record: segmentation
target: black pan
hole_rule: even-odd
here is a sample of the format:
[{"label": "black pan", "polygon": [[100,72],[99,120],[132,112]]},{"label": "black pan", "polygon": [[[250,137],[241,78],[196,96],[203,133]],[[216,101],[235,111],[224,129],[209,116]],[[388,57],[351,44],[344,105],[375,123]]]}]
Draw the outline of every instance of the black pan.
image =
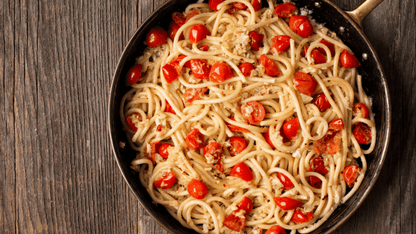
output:
[{"label": "black pan", "polygon": [[[368,163],[368,170],[360,187],[357,191],[346,203],[339,205],[330,218],[313,233],[329,233],[333,231],[349,218],[352,214],[361,204],[373,186],[380,172],[387,153],[387,147],[389,142],[391,121],[391,106],[387,83],[378,58],[372,47],[360,28],[361,20],[383,0],[368,0],[361,6],[354,11],[346,13],[329,1],[325,0],[312,1],[308,0],[291,0],[299,7],[306,7],[313,11],[312,16],[319,23],[325,23],[326,27],[337,33],[344,43],[350,47],[362,64],[358,69],[359,73],[363,76],[363,86],[366,92],[373,100],[373,109],[377,130],[377,141],[375,149],[371,154],[366,156]],[[125,148],[119,147],[119,142],[127,142],[126,135],[123,130],[119,115],[121,97],[130,89],[125,86],[125,75],[145,48],[144,42],[148,31],[155,25],[159,25],[167,29],[171,19],[171,12],[176,11],[183,11],[185,7],[196,0],[170,0],[162,5],[146,19],[136,31],[125,48],[119,61],[114,74],[109,96],[108,117],[109,133],[115,157],[122,173],[127,183],[142,205],[153,218],[162,226],[171,233],[197,233],[184,227],[177,221],[160,205],[155,205],[146,190],[139,181],[138,174],[129,167],[136,153],[126,144]],[[266,6],[265,0],[262,6]]]}]

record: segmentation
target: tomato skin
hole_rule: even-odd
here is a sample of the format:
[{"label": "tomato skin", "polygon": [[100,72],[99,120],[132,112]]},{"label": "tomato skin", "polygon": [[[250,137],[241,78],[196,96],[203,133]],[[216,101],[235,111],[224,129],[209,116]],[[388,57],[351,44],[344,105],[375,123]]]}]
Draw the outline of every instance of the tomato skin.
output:
[{"label": "tomato skin", "polygon": [[191,103],[195,100],[197,100],[201,99],[201,98],[208,89],[209,88],[205,87],[203,88],[190,88],[186,89],[184,94],[185,102],[187,103]]},{"label": "tomato skin", "polygon": [[276,173],[277,177],[283,185],[284,190],[289,190],[295,187],[294,186],[294,185],[290,179],[285,175],[282,173],[278,172]]},{"label": "tomato skin", "polygon": [[358,123],[355,127],[353,131],[353,134],[355,138],[359,144],[367,144],[372,141],[371,140],[372,137],[371,130],[368,126],[362,123]]},{"label": "tomato skin", "polygon": [[280,75],[280,71],[278,66],[277,65],[273,60],[269,58],[265,55],[263,55],[265,54],[261,55],[259,59],[259,63],[265,67],[265,73],[270,76],[275,77]]},{"label": "tomato skin", "polygon": [[166,100],[165,101],[166,105],[165,110],[164,112],[168,112],[176,115],[176,113],[173,109],[169,102]]},{"label": "tomato skin", "polygon": [[[174,40],[175,36],[180,27],[179,25],[173,22],[172,21],[169,27],[169,32],[168,30],[169,37],[173,42]],[[184,38],[184,37],[182,33],[179,37],[179,40],[183,40]]]},{"label": "tomato skin", "polygon": [[356,117],[357,116],[364,118],[368,118],[369,114],[369,111],[365,104],[361,103],[354,103],[353,109],[353,113]]},{"label": "tomato skin", "polygon": [[250,40],[251,38],[250,43],[251,49],[255,51],[259,51],[260,47],[264,46],[263,45],[263,41],[264,35],[262,34],[260,34],[255,31],[250,31],[249,34]]},{"label": "tomato skin", "polygon": [[313,33],[313,28],[309,21],[307,16],[295,15],[291,17],[290,16],[289,25],[292,31],[296,33],[300,36],[304,38],[306,38],[312,35]]},{"label": "tomato skin", "polygon": [[300,209],[296,209],[291,219],[291,221],[298,223],[303,223],[308,222],[313,219],[314,216],[313,215],[311,212],[309,212],[305,215]]},{"label": "tomato skin", "polygon": [[231,4],[233,8],[237,9],[238,10],[243,10],[247,9],[247,6],[244,4],[239,2],[235,2]]},{"label": "tomato skin", "polygon": [[358,178],[359,174],[361,170],[361,168],[355,165],[348,165],[343,171],[343,175],[344,179],[349,187],[353,187],[357,178]]},{"label": "tomato skin", "polygon": [[172,14],[172,18],[174,22],[175,23],[180,27],[186,23],[186,19],[185,15],[179,12],[173,12]]},{"label": "tomato skin", "polygon": [[201,13],[201,11],[197,8],[193,8],[195,9],[190,10],[186,16],[185,22],[189,21],[190,19],[197,15]]},{"label": "tomato skin", "polygon": [[297,90],[299,92],[306,95],[311,96],[315,90],[317,86],[317,83],[314,78],[310,75],[306,73],[302,72],[296,72],[294,77],[294,81],[295,87]]},{"label": "tomato skin", "polygon": [[208,188],[205,183],[195,179],[192,179],[188,184],[188,193],[193,197],[197,199],[202,199],[206,196],[208,192]]},{"label": "tomato skin", "polygon": [[327,96],[323,93],[319,93],[315,98],[314,97],[313,104],[317,106],[320,111],[320,112],[324,112],[331,107],[331,105],[326,97]]},{"label": "tomato skin", "polygon": [[317,154],[321,154],[325,153],[330,154],[336,154],[340,149],[341,133],[337,130],[333,130],[329,129],[326,135],[320,139],[318,140],[314,140],[313,143],[313,149]]},{"label": "tomato skin", "polygon": [[319,189],[323,188],[322,187],[322,182],[318,177],[314,176],[309,176],[308,179],[309,184],[314,188]]},{"label": "tomato skin", "polygon": [[224,0],[209,0],[209,8],[214,11],[218,11],[219,9],[217,8],[219,4],[222,4],[220,3],[224,2]]},{"label": "tomato skin", "polygon": [[167,159],[169,155],[168,149],[169,147],[173,147],[173,145],[171,144],[165,143],[163,144],[159,147],[158,152],[161,157],[165,159]]},{"label": "tomato skin", "polygon": [[286,234],[285,228],[284,230],[282,227],[281,227],[277,225],[272,226],[269,230],[268,228],[268,231],[264,234]]},{"label": "tomato skin", "polygon": [[[324,39],[323,39],[319,42],[327,46],[331,53],[331,56],[334,56],[335,54],[335,45],[333,43],[329,42]],[[321,47],[317,48],[319,51],[320,52],[324,55],[326,55],[326,51],[322,48]]]},{"label": "tomato skin", "polygon": [[271,40],[273,44],[272,44],[271,48],[271,52],[274,54],[278,54],[282,52],[286,52],[289,50],[290,46],[290,41],[291,37],[286,35],[280,35],[273,37]]},{"label": "tomato skin", "polygon": [[262,133],[262,134],[266,141],[271,147],[272,149],[276,149],[276,148],[273,144],[273,143],[270,138],[270,134],[268,129],[266,132]]},{"label": "tomato skin", "polygon": [[230,173],[230,176],[237,177],[242,179],[247,182],[248,182],[254,179],[251,169],[243,162],[239,162],[233,167]]},{"label": "tomato skin", "polygon": [[304,203],[298,200],[287,197],[274,197],[273,199],[278,206],[283,210],[292,210],[298,207]]},{"label": "tomato skin", "polygon": [[329,123],[329,129],[336,130],[343,130],[344,128],[344,124],[342,118],[338,118],[333,120]]},{"label": "tomato skin", "polygon": [[131,67],[127,74],[127,85],[130,86],[133,84],[135,84],[141,78],[142,70],[142,65],[140,64],[136,64],[132,67]]},{"label": "tomato skin", "polygon": [[295,137],[296,137],[299,127],[299,122],[297,118],[295,118],[285,122],[283,125],[283,133],[286,138],[290,141]]},{"label": "tomato skin", "polygon": [[197,48],[203,51],[208,51],[209,50],[209,46],[207,45],[204,45],[200,46]]},{"label": "tomato skin", "polygon": [[347,51],[349,50],[344,49],[340,56],[340,62],[342,67],[349,68],[355,68],[361,66],[361,65],[357,58],[352,54]]},{"label": "tomato skin", "polygon": [[294,4],[290,2],[285,2],[287,3],[278,4],[274,10],[277,15],[282,18],[289,18],[293,16],[298,14],[299,10]]},{"label": "tomato skin", "polygon": [[245,139],[241,137],[231,137],[229,140],[231,145],[230,150],[231,157],[239,154],[247,147],[247,143]]},{"label": "tomato skin", "polygon": [[249,214],[252,211],[253,207],[253,203],[251,199],[246,196],[243,197],[243,198],[237,205],[238,208],[245,211],[245,214]]},{"label": "tomato skin", "polygon": [[189,149],[194,150],[200,149],[204,147],[204,136],[197,128],[193,128],[188,134],[186,138],[186,144]]},{"label": "tomato skin", "polygon": [[320,156],[313,158],[310,163],[310,169],[309,167],[308,171],[318,172],[317,173],[324,175],[328,173],[329,172],[326,168],[322,157]]},{"label": "tomato skin", "polygon": [[239,66],[239,68],[245,77],[250,77],[252,72],[255,68],[251,63],[245,62],[246,63],[241,63]]},{"label": "tomato skin", "polygon": [[126,118],[126,122],[128,126],[132,131],[137,132],[138,128],[136,127],[135,123],[133,123],[132,119],[132,115],[136,115],[140,117],[138,118],[141,119],[140,115],[138,114],[140,113],[135,112],[137,113],[134,113],[131,115],[124,117]]},{"label": "tomato skin", "polygon": [[214,161],[213,163],[210,163],[215,166],[221,173],[224,173],[224,169],[222,166],[222,161],[221,161],[223,154],[222,146],[220,143],[216,142],[211,142],[206,146],[204,148],[204,157],[208,158],[208,154]]},{"label": "tomato skin", "polygon": [[166,172],[162,177],[155,181],[153,185],[158,188],[165,189],[171,188],[175,183],[176,181],[176,177],[174,173],[170,170],[171,171]]},{"label": "tomato skin", "polygon": [[234,214],[230,214],[224,219],[223,224],[223,225],[232,230],[237,232],[241,232],[244,228],[246,219],[245,217],[241,217],[237,216]]},{"label": "tomato skin", "polygon": [[232,70],[230,66],[225,62],[218,62],[214,63],[210,70],[209,77],[211,82],[220,83],[230,78],[234,77],[233,71]]},{"label": "tomato skin", "polygon": [[211,35],[210,31],[204,25],[200,24],[197,24],[192,26],[189,32],[189,39],[191,43],[197,43],[202,40],[206,38],[206,36]]},{"label": "tomato skin", "polygon": [[255,11],[257,11],[261,9],[262,8],[262,4],[261,0],[252,0],[251,3]]},{"label": "tomato skin", "polygon": [[167,33],[163,28],[156,26],[149,31],[146,37],[146,41],[149,48],[151,48],[159,46],[165,44],[167,41],[168,34]]},{"label": "tomato skin", "polygon": [[191,59],[190,62],[190,67],[192,71],[193,76],[198,79],[204,79],[209,77],[210,70],[211,68],[209,65],[207,60],[203,59]]},{"label": "tomato skin", "polygon": [[[237,125],[233,125],[229,123],[226,123],[227,127],[229,128],[231,132],[240,132],[245,133],[243,132],[249,133],[250,131],[244,128],[236,126]],[[233,116],[229,118],[232,120],[235,121],[235,117]]]},{"label": "tomato skin", "polygon": [[327,59],[318,49],[313,49],[311,53],[311,55],[314,61],[314,64],[319,64],[326,63]]},{"label": "tomato skin", "polygon": [[179,68],[179,64],[175,62],[167,62],[162,68],[162,72],[167,83],[170,83],[177,79],[179,76],[180,71]]},{"label": "tomato skin", "polygon": [[155,141],[155,142],[150,143],[151,152],[145,152],[145,157],[146,157],[151,160],[153,164],[155,164],[155,160],[156,154],[157,153],[160,146],[160,142],[159,141]]},{"label": "tomato skin", "polygon": [[249,101],[242,105],[241,110],[241,112],[245,118],[248,123],[253,124],[258,123],[264,120],[266,113],[264,106],[260,103],[256,101]]}]

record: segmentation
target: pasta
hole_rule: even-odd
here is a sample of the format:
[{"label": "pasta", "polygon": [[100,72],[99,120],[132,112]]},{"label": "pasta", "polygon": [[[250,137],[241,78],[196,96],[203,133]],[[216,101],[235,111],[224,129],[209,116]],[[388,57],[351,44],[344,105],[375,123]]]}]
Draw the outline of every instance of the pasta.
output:
[{"label": "pasta", "polygon": [[[374,149],[376,138],[374,118],[371,109],[371,100],[363,90],[360,77],[355,67],[360,65],[350,49],[333,33],[310,19],[292,3],[276,4],[269,0],[266,8],[258,8],[256,1],[240,0],[212,1],[208,3],[198,2],[188,6],[183,13],[174,12],[169,35],[161,28],[155,28],[148,36],[148,47],[137,60],[137,70],[128,73],[128,84],[131,88],[122,99],[120,116],[131,147],[138,152],[130,166],[139,173],[141,182],[155,202],[164,206],[170,214],[184,226],[200,233],[258,233],[273,228],[281,228],[294,233],[309,233],[325,222],[337,206],[351,197],[360,185],[367,168],[365,156]],[[303,30],[311,26],[310,32]]]}]

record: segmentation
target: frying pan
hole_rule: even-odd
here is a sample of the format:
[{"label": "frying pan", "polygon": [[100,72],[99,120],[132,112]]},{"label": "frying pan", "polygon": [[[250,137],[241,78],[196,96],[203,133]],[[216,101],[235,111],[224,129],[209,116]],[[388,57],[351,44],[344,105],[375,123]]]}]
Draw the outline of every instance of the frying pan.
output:
[{"label": "frying pan", "polygon": [[[299,7],[306,7],[313,12],[311,16],[319,23],[323,24],[338,35],[345,44],[350,47],[362,64],[357,70],[363,77],[363,86],[366,92],[372,99],[372,107],[375,117],[377,132],[377,143],[374,151],[366,157],[368,164],[368,170],[360,187],[352,197],[345,203],[339,205],[329,219],[312,233],[329,233],[333,231],[348,219],[364,200],[373,186],[380,172],[385,159],[390,136],[391,116],[391,104],[386,79],[376,54],[370,43],[363,33],[360,27],[363,18],[383,0],[368,0],[356,9],[346,13],[328,0],[291,0]],[[148,31],[155,25],[159,25],[167,29],[171,19],[171,12],[176,11],[182,11],[195,0],[168,0],[149,16],[136,31],[124,49],[115,71],[109,95],[108,120],[109,133],[114,154],[120,170],[125,180],[134,194],[138,197],[140,203],[158,223],[171,233],[196,233],[195,231],[185,228],[168,213],[163,206],[154,204],[150,196],[141,184],[137,173],[130,168],[130,164],[136,154],[126,143],[126,147],[120,147],[120,142],[127,142],[126,135],[123,129],[119,115],[121,97],[131,88],[125,86],[125,78],[128,71],[135,62],[135,58],[139,57],[145,48],[144,42]],[[266,6],[267,2],[263,0],[263,6]]]}]

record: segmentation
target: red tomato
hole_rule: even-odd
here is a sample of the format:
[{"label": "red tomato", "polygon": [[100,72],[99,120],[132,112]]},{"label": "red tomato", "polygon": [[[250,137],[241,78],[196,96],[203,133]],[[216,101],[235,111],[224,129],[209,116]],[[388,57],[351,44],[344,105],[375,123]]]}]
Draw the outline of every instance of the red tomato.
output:
[{"label": "red tomato", "polygon": [[222,4],[220,3],[224,2],[224,0],[209,0],[209,8],[214,11],[218,11],[219,9],[217,8],[219,4]]},{"label": "red tomato", "polygon": [[262,134],[266,141],[271,147],[273,149],[277,148],[273,145],[273,143],[270,138],[270,134],[268,129],[266,132],[262,133]]},{"label": "red tomato", "polygon": [[291,219],[291,221],[298,223],[303,223],[308,222],[313,219],[313,214],[310,212],[309,212],[305,215],[300,209],[296,209]]},{"label": "red tomato", "polygon": [[186,144],[189,149],[194,150],[200,149],[204,147],[204,136],[197,128],[193,128],[188,134],[186,138]]},{"label": "red tomato", "polygon": [[243,10],[247,9],[247,6],[244,4],[240,2],[233,2],[231,5],[232,7],[238,10]]},{"label": "red tomato", "polygon": [[317,106],[320,111],[320,112],[324,112],[331,107],[331,105],[326,97],[324,93],[320,93],[314,98],[313,103],[313,104]]},{"label": "red tomato", "polygon": [[364,118],[368,118],[369,114],[369,111],[365,104],[361,103],[354,103],[353,109],[353,113],[356,117],[357,116]]},{"label": "red tomato", "polygon": [[161,157],[165,159],[167,159],[169,155],[168,149],[169,147],[173,147],[173,145],[171,144],[166,143],[164,144],[163,144],[159,147],[158,152]]},{"label": "red tomato", "polygon": [[253,207],[253,203],[251,199],[245,196],[244,196],[242,200],[238,203],[237,207],[240,209],[245,211],[245,214],[249,214],[252,211]]},{"label": "red tomato", "polygon": [[271,40],[273,44],[272,44],[271,48],[271,52],[274,54],[278,54],[282,52],[287,52],[290,46],[290,41],[291,37],[286,35],[280,35],[273,37]]},{"label": "red tomato", "polygon": [[168,113],[176,114],[176,113],[171,106],[167,100],[165,100],[166,105],[165,110],[165,112],[170,112]]},{"label": "red tomato", "polygon": [[136,126],[134,122],[133,124],[133,116],[131,115],[136,115],[138,116],[140,121],[141,121],[141,115],[140,117],[139,113],[135,113],[126,117],[126,122],[128,126],[132,131],[137,132],[138,128]]},{"label": "red tomato", "polygon": [[282,227],[281,227],[277,225],[272,226],[269,230],[268,228],[268,231],[264,234],[286,234],[285,228],[284,230]]},{"label": "red tomato", "polygon": [[[324,39],[323,39],[319,42],[327,46],[331,53],[331,56],[334,56],[335,54],[335,47],[333,43],[329,42]],[[320,48],[316,48],[323,54],[326,55],[326,51],[322,48],[318,47]]]},{"label": "red tomato", "polygon": [[339,131],[333,130],[328,130],[327,134],[319,140],[315,140],[313,143],[313,150],[318,154],[328,153],[329,154],[333,154],[337,153],[340,149],[339,145],[341,140],[341,135]]},{"label": "red tomato", "polygon": [[170,170],[171,171],[165,172],[162,176],[162,177],[155,181],[153,185],[158,188],[165,189],[171,188],[175,183],[176,181],[176,177],[174,173]]},{"label": "red tomato", "polygon": [[201,13],[201,11],[197,8],[193,8],[195,9],[190,10],[186,16],[185,22],[189,21],[191,18]]},{"label": "red tomato", "polygon": [[129,86],[136,83],[141,77],[142,69],[142,65],[140,64],[136,64],[132,67],[131,67],[127,74],[127,85]]},{"label": "red tomato", "polygon": [[150,143],[151,152],[145,152],[145,157],[146,157],[152,161],[154,165],[155,161],[156,153],[157,153],[160,146],[160,142],[158,141]]},{"label": "red tomato", "polygon": [[343,130],[344,128],[344,124],[342,118],[338,118],[333,120],[329,123],[329,129],[336,130]]},{"label": "red tomato", "polygon": [[206,36],[211,35],[210,31],[204,25],[200,24],[196,24],[191,27],[189,33],[189,39],[192,43],[196,43],[206,38]]},{"label": "red tomato", "polygon": [[213,162],[210,163],[215,166],[219,171],[223,173],[224,172],[224,168],[222,166],[222,161],[221,161],[223,154],[222,146],[220,143],[216,142],[211,142],[206,146],[204,148],[204,156],[208,161],[208,159]]},{"label": "red tomato", "polygon": [[261,0],[252,0],[251,3],[255,11],[257,11],[261,9],[262,7],[262,5]]},{"label": "red tomato", "polygon": [[151,48],[159,46],[165,44],[167,41],[168,34],[167,33],[163,28],[156,26],[150,30],[146,37],[147,44],[149,48]]},{"label": "red tomato", "polygon": [[294,186],[294,185],[290,179],[285,175],[282,173],[278,172],[276,173],[277,177],[283,185],[284,190],[289,190],[295,187]]},{"label": "red tomato", "polygon": [[181,26],[185,24],[186,20],[186,19],[185,15],[179,12],[173,12],[172,14],[172,18],[175,23],[179,26]]},{"label": "red tomato", "polygon": [[[250,131],[244,128],[240,127],[227,123],[226,124],[228,128],[229,128],[231,132],[246,132],[246,133],[250,132]],[[233,116],[231,117],[230,118],[230,119],[235,121],[235,117]]]},{"label": "red tomato", "polygon": [[244,228],[246,219],[245,217],[241,217],[237,216],[234,214],[229,214],[224,220],[223,225],[232,230],[237,232],[241,232]]},{"label": "red tomato", "polygon": [[255,69],[254,65],[250,64],[252,63],[244,62],[246,63],[241,63],[239,66],[239,68],[245,77],[249,77],[251,76],[251,72]]},{"label": "red tomato", "polygon": [[358,123],[355,127],[353,131],[353,134],[359,144],[368,144],[371,140],[372,136],[371,133],[371,129],[366,125],[362,123]]},{"label": "red tomato", "polygon": [[299,92],[306,95],[311,96],[315,90],[317,86],[317,83],[314,78],[310,75],[306,73],[300,72],[296,72],[294,77],[294,81],[295,87],[297,90]]},{"label": "red tomato", "polygon": [[280,75],[279,67],[277,65],[273,60],[269,58],[265,55],[263,55],[265,54],[261,55],[259,59],[259,63],[263,65],[265,68],[265,73],[270,76],[275,77]]},{"label": "red tomato", "polygon": [[200,46],[197,48],[203,51],[208,51],[209,50],[209,46],[207,45],[204,45]]},{"label": "red tomato", "polygon": [[318,173],[324,175],[328,173],[329,172],[326,168],[322,157],[321,156],[317,156],[319,157],[316,157],[311,160],[310,167],[308,170],[309,171],[317,172]]},{"label": "red tomato", "polygon": [[202,199],[206,196],[208,192],[208,188],[205,183],[195,179],[192,179],[188,184],[188,193],[193,197],[197,199]]},{"label": "red tomato", "polygon": [[309,184],[314,188],[319,189],[322,187],[322,182],[318,177],[314,176],[309,176],[308,179]]},{"label": "red tomato", "polygon": [[230,150],[231,157],[232,156],[234,156],[240,153],[247,147],[247,143],[245,139],[241,137],[231,137],[229,140],[231,145]]},{"label": "red tomato", "polygon": [[233,167],[230,173],[230,176],[237,177],[243,179],[243,180],[248,182],[254,179],[251,169],[243,162],[239,162]]},{"label": "red tomato", "polygon": [[255,51],[259,51],[259,48],[263,46],[263,40],[264,36],[263,34],[259,34],[255,31],[250,31],[249,34],[250,39],[251,39],[250,43],[251,49]]},{"label": "red tomato", "polygon": [[186,89],[184,94],[185,102],[187,103],[191,103],[195,100],[199,100],[204,94],[208,89],[209,88],[206,87],[202,88],[190,88]]},{"label": "red tomato", "polygon": [[314,62],[314,64],[319,64],[326,63],[327,59],[318,49],[313,49],[311,53],[311,57],[313,58]]},{"label": "red tomato", "polygon": [[307,16],[295,15],[291,17],[290,16],[289,25],[292,31],[296,33],[300,36],[306,38],[312,35],[313,33],[313,28],[309,21]]},{"label": "red tomato", "polygon": [[[174,40],[175,36],[180,27],[179,25],[173,22],[172,21],[169,27],[169,32],[168,30],[169,37],[173,42]],[[184,37],[182,33],[179,37],[179,40],[183,40],[184,38]]]},{"label": "red tomato", "polygon": [[276,8],[275,9],[275,13],[280,17],[284,18],[288,18],[298,14],[299,10],[294,4],[290,2],[285,2],[287,3],[278,4]]},{"label": "red tomato", "polygon": [[249,101],[242,105],[241,110],[241,112],[245,118],[248,123],[253,124],[258,123],[264,120],[266,113],[264,106],[260,103],[256,101]]},{"label": "red tomato", "polygon": [[179,69],[179,64],[175,62],[168,62],[162,67],[162,71],[165,79],[167,83],[170,83],[175,80],[179,77],[180,70]]},{"label": "red tomato", "polygon": [[297,118],[295,118],[285,122],[283,125],[283,133],[286,138],[290,141],[295,137],[296,137],[299,127],[299,122]]},{"label": "red tomato", "polygon": [[233,71],[232,70],[230,66],[225,62],[216,62],[212,67],[209,74],[210,81],[218,83],[220,83],[230,78],[234,77]]},{"label": "red tomato", "polygon": [[294,209],[303,204],[303,202],[299,201],[298,200],[287,197],[275,197],[273,198],[276,204],[283,210],[290,210]]},{"label": "red tomato", "polygon": [[344,179],[349,187],[353,187],[357,178],[358,178],[359,174],[361,170],[361,168],[355,165],[348,165],[343,171],[343,175]]},{"label": "red tomato", "polygon": [[190,67],[195,78],[202,79],[208,78],[209,77],[210,69],[210,65],[209,65],[207,60],[203,59],[191,59],[190,62]]},{"label": "red tomato", "polygon": [[358,60],[354,55],[350,53],[345,49],[344,49],[340,56],[340,62],[342,67],[349,68],[355,68],[361,66],[360,62]]}]

